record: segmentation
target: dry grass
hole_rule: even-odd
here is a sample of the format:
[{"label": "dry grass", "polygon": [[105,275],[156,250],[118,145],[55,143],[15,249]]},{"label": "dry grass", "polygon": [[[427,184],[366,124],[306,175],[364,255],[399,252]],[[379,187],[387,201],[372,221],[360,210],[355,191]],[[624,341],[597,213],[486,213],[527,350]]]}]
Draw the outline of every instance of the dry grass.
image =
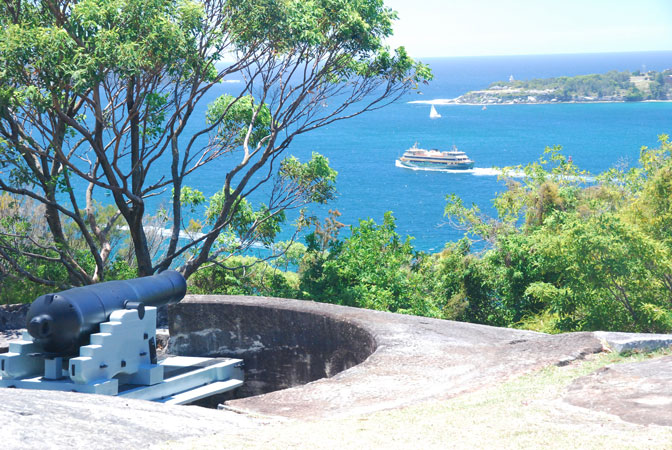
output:
[{"label": "dry grass", "polygon": [[362,449],[377,448],[393,449],[400,448],[502,448],[593,449],[672,448],[672,427],[637,425],[625,422],[614,416],[568,405],[562,401],[566,387],[574,380],[608,364],[634,361],[648,356],[637,355],[624,357],[611,354],[602,354],[589,361],[585,361],[561,368],[551,367],[506,383],[443,401],[428,402],[397,410],[383,411],[371,415],[306,422],[296,421],[265,426],[253,433],[228,433],[182,442],[170,443],[160,447],[172,449],[229,448],[259,449],[278,448],[302,448],[311,449],[354,448]]},{"label": "dry grass", "polygon": [[650,89],[651,81],[648,80],[646,76],[631,76],[630,78],[630,82],[634,84],[636,88],[643,92],[644,93],[650,93]]}]

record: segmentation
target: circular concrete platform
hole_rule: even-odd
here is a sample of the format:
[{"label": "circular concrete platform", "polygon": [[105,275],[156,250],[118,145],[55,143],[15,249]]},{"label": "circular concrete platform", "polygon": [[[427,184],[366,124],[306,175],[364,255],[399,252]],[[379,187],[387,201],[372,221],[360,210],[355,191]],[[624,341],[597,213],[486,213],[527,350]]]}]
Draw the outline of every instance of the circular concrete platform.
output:
[{"label": "circular concrete platform", "polygon": [[[270,355],[276,368],[298,365],[302,370],[294,370],[277,386],[284,388],[252,397],[230,400],[225,403],[229,408],[250,413],[291,418],[312,418],[358,414],[388,408],[398,407],[425,400],[446,397],[476,389],[549,364],[562,364],[590,353],[602,351],[602,342],[590,333],[576,333],[552,336],[538,333],[389,313],[304,301],[257,297],[219,296],[189,296],[171,309],[170,353],[193,356],[223,356],[243,358],[246,362],[246,377],[258,384],[277,381],[278,375],[254,363],[263,359],[260,355]],[[326,366],[331,366],[331,378],[295,377],[295,371],[306,374],[327,373]],[[342,352],[338,358],[340,371],[333,368],[334,352]]]}]

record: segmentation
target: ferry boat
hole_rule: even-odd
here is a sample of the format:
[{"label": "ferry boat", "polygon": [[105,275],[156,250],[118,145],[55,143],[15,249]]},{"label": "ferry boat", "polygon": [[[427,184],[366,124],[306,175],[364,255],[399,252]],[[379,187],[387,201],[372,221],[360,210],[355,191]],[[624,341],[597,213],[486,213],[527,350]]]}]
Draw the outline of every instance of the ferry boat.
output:
[{"label": "ferry boat", "polygon": [[435,149],[427,150],[418,148],[417,144],[407,150],[399,160],[402,166],[413,168],[431,168],[440,169],[463,170],[472,169],[474,166],[474,161],[470,159],[464,152],[458,150],[454,145],[451,151],[440,151]]}]

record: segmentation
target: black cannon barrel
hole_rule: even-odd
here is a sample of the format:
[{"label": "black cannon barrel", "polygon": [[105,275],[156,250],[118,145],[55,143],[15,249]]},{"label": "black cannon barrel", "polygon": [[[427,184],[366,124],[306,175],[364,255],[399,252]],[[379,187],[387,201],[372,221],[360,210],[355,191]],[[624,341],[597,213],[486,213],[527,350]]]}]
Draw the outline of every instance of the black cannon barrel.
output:
[{"label": "black cannon barrel", "polygon": [[144,306],[160,306],[179,302],[186,294],[186,281],[180,273],[175,271],[165,271],[156,275],[128,280],[111,281],[67,290],[59,293],[47,294],[37,298],[32,304],[27,313],[27,329],[36,342],[42,345],[46,352],[61,354],[74,354],[80,345],[85,345],[90,334],[97,331],[99,324],[108,320],[112,311],[134,307],[144,313]]}]

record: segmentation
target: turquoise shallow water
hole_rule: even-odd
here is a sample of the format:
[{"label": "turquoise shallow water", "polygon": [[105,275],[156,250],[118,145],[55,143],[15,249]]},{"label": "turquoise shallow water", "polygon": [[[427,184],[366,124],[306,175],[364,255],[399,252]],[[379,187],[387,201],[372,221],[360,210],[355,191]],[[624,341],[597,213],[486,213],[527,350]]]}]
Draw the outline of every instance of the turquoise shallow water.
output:
[{"label": "turquoise shallow water", "polygon": [[[422,96],[416,93],[389,107],[303,135],[293,142],[289,152],[305,160],[313,150],[325,154],[338,172],[338,199],[326,208],[316,208],[322,216],[328,208],[337,208],[342,214],[341,221],[351,226],[362,218],[374,218],[379,224],[385,211],[394,211],[400,235],[413,235],[416,248],[427,251],[439,251],[447,241],[459,239],[462,233],[442,225],[446,194],[456,193],[467,203],[475,203],[487,212],[492,212],[491,201],[496,192],[503,189],[490,168],[529,163],[540,157],[546,146],[561,145],[581,168],[597,173],[617,164],[636,164],[641,145],[656,146],[658,134],[672,133],[672,103],[505,105],[489,106],[485,111],[479,106],[451,105],[437,107],[441,119],[429,120],[429,106],[407,101],[455,97],[471,89],[485,88],[489,83],[514,75],[517,79],[605,72],[609,70],[665,69],[672,66],[672,52],[647,53],[471,58],[449,58],[428,60],[436,79],[428,86],[422,87]],[[448,149],[454,144],[476,161],[476,170],[471,173],[449,173],[412,170],[396,167],[395,160],[417,141],[420,146]],[[210,195],[220,188],[221,171],[228,164],[224,161],[203,171],[190,183]]]}]

